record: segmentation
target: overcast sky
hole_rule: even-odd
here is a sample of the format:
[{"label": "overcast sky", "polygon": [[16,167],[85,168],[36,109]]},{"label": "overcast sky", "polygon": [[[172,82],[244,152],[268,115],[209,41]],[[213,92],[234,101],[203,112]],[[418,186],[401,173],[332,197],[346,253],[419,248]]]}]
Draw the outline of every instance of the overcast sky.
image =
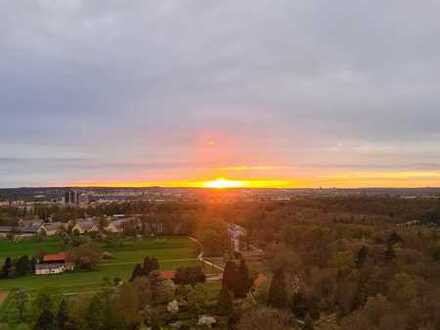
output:
[{"label": "overcast sky", "polygon": [[162,0],[158,1],[86,0],[0,0],[0,187],[123,182],[162,182],[205,179],[221,176],[230,178],[287,180],[298,185],[313,186],[440,185],[440,19],[440,2],[436,0],[341,0],[337,1],[291,0]]}]

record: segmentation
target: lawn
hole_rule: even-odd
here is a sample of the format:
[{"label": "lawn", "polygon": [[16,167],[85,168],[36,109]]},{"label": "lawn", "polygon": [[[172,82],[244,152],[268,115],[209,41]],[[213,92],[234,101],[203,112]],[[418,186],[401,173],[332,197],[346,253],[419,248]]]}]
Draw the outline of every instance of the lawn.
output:
[{"label": "lawn", "polygon": [[60,251],[60,239],[52,237],[43,241],[39,241],[35,239],[28,239],[16,242],[11,241],[3,239],[0,240],[0,263],[3,264],[4,260],[8,257],[14,258],[22,256],[27,255],[31,257],[38,254],[39,252],[43,251],[47,253],[51,253]]},{"label": "lawn", "polygon": [[[123,279],[128,279],[136,263],[141,263],[145,256],[155,257],[159,259],[162,270],[173,270],[181,266],[197,265],[196,252],[197,245],[185,237],[164,237],[166,238],[128,239],[121,240],[121,244],[111,244],[99,243],[101,250],[109,252],[113,255],[113,259],[102,260],[96,270],[86,272],[78,271],[56,275],[39,276],[33,275],[12,279],[0,280],[0,291],[5,291],[15,288],[24,288],[30,290],[36,290],[45,287],[56,288],[67,294],[73,294],[88,291],[92,292],[98,288],[105,277],[112,279],[116,277]],[[0,241],[0,255],[1,263],[8,256],[14,257],[25,255],[32,256],[40,251],[51,252],[58,252],[62,248],[58,239],[52,238],[45,241],[32,240],[15,243],[7,241]]]}]

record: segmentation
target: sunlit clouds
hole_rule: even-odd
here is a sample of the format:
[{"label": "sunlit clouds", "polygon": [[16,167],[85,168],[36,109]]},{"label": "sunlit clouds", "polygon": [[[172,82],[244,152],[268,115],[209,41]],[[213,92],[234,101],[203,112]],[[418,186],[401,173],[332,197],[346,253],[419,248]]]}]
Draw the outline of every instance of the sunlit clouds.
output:
[{"label": "sunlit clouds", "polygon": [[440,75],[439,19],[440,2],[392,1],[339,1],[337,5],[328,1],[291,0],[157,1],[104,1],[92,0],[36,1],[2,1],[0,13],[0,187],[67,185],[212,187],[216,188],[255,187],[314,187],[431,186],[440,185]]}]

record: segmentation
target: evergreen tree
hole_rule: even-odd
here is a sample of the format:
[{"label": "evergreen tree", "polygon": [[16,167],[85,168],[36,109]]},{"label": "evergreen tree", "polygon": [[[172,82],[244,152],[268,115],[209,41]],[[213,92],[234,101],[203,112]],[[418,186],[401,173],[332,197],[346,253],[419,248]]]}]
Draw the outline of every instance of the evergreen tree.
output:
[{"label": "evergreen tree", "polygon": [[268,301],[268,305],[275,308],[285,308],[287,305],[288,299],[285,280],[285,274],[283,268],[279,268],[275,273],[272,279],[269,291]]},{"label": "evergreen tree", "polygon": [[368,255],[368,250],[366,246],[362,246],[360,250],[358,252],[355,258],[355,263],[357,267],[357,268],[361,268],[365,263],[367,259]]},{"label": "evergreen tree", "polygon": [[241,298],[245,298],[247,295],[251,286],[251,282],[249,276],[249,271],[246,263],[244,259],[242,257],[238,270],[238,275],[237,277],[235,293],[236,297]]},{"label": "evergreen tree", "polygon": [[35,272],[36,265],[38,264],[37,258],[35,256],[30,260],[30,264],[31,272]]},{"label": "evergreen tree", "polygon": [[136,265],[132,273],[130,280],[132,282],[135,278],[140,277],[144,275],[144,272],[142,266],[140,264],[136,264]]},{"label": "evergreen tree", "polygon": [[17,277],[18,276],[23,276],[30,272],[31,270],[31,265],[28,256],[23,256],[19,258],[15,264]]},{"label": "evergreen tree", "polygon": [[4,264],[2,268],[1,278],[8,278],[10,276],[12,269],[12,261],[10,257],[7,257],[5,260]]},{"label": "evergreen tree", "polygon": [[217,306],[218,312],[224,315],[228,316],[232,314],[233,310],[233,299],[232,295],[230,291],[223,287],[220,292],[217,301]]},{"label": "evergreen tree", "polygon": [[143,272],[145,276],[148,276],[152,270],[152,266],[150,256],[149,258],[148,256],[144,258],[143,268]]},{"label": "evergreen tree", "polygon": [[48,309],[44,309],[40,315],[33,329],[36,330],[54,330],[55,328],[54,320],[54,316],[52,312]]},{"label": "evergreen tree", "polygon": [[223,288],[232,291],[235,295],[236,282],[238,279],[237,273],[238,273],[236,264],[232,261],[228,261],[225,266],[223,274],[223,280],[222,285],[223,283]]},{"label": "evergreen tree", "polygon": [[143,273],[145,276],[149,276],[150,273],[155,270],[159,270],[160,266],[158,260],[155,258],[151,258],[147,256],[146,258],[145,256],[143,267]]}]

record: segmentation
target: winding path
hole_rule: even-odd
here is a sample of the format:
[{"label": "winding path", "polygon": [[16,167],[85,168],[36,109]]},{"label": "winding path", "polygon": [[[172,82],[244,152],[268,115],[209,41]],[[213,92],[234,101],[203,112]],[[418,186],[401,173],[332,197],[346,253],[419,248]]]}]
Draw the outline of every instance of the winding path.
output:
[{"label": "winding path", "polygon": [[188,237],[189,239],[199,245],[200,248],[200,252],[197,258],[198,260],[204,264],[214,268],[220,271],[222,273],[221,274],[213,276],[208,277],[207,281],[217,281],[221,280],[223,276],[224,268],[204,258],[204,253],[203,246],[199,240],[193,237],[189,236]]}]

